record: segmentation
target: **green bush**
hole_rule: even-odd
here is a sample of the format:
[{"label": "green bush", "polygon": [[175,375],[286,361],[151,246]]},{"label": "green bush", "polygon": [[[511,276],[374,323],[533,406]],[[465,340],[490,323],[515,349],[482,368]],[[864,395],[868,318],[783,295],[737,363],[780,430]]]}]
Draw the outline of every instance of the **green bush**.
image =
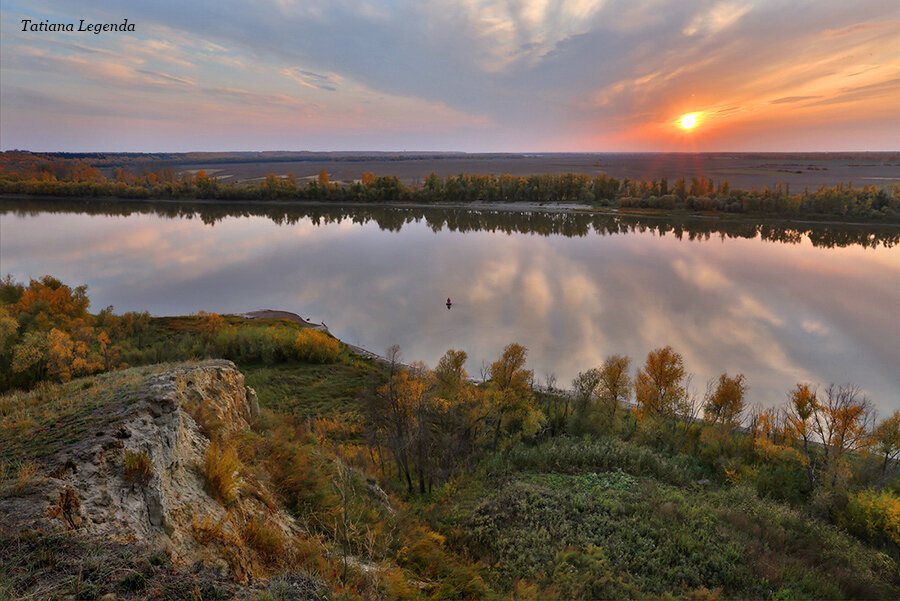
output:
[{"label": "green bush", "polygon": [[594,545],[589,545],[582,550],[575,547],[569,547],[557,553],[547,573],[548,584],[544,592],[546,597],[564,599],[615,599],[634,598],[638,593],[625,580],[621,572],[612,570],[603,549]]},{"label": "green bush", "polygon": [[689,484],[709,476],[708,471],[698,459],[684,455],[667,457],[647,447],[628,443],[612,437],[577,439],[558,437],[540,445],[528,446],[521,444],[512,448],[505,456],[505,467],[521,470],[568,473],[587,471],[599,472],[619,469],[634,475],[655,477],[665,482],[682,485]]}]

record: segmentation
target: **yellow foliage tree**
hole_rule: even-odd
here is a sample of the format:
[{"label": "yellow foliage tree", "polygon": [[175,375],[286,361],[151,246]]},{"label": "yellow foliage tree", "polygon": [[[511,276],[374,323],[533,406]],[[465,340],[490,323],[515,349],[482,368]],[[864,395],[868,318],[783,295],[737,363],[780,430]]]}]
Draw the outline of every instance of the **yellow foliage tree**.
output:
[{"label": "yellow foliage tree", "polygon": [[48,375],[53,378],[63,381],[68,381],[72,376],[72,363],[74,355],[73,351],[74,345],[70,336],[66,333],[54,328],[49,332],[45,349]]},{"label": "yellow foliage tree", "polygon": [[494,446],[497,446],[504,421],[514,419],[521,422],[523,434],[533,436],[544,422],[546,418],[541,411],[534,407],[532,386],[533,372],[524,368],[528,350],[519,344],[513,343],[506,346],[499,360],[492,364],[490,370],[490,381],[488,385],[488,399],[495,423],[494,438]]},{"label": "yellow foliage tree", "polygon": [[607,411],[608,419],[612,420],[620,405],[628,400],[631,395],[632,382],[628,372],[631,361],[629,357],[618,355],[610,355],[604,362],[599,371],[599,384],[598,395],[600,401]]},{"label": "yellow foliage tree", "polygon": [[900,409],[879,424],[875,430],[874,434],[875,450],[879,455],[883,457],[882,468],[882,476],[886,476],[890,462],[895,462],[900,454]]},{"label": "yellow foliage tree", "polygon": [[635,396],[639,414],[646,417],[654,416],[665,418],[674,418],[686,403],[688,395],[685,382],[686,374],[682,356],[673,350],[670,345],[650,352],[643,367],[638,371],[635,383]]}]

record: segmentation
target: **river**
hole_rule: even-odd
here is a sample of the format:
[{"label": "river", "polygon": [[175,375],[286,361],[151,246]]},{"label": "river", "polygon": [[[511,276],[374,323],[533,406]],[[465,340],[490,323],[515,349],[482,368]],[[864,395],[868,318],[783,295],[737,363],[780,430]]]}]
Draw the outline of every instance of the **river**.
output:
[{"label": "river", "polygon": [[341,339],[381,353],[390,345],[399,344],[405,361],[422,360],[433,366],[448,348],[464,349],[469,355],[468,371],[475,376],[512,341],[525,345],[538,382],[552,374],[566,387],[578,371],[597,366],[608,353],[628,354],[637,366],[652,349],[669,344],[683,355],[698,395],[721,372],[746,374],[750,403],[781,405],[795,382],[858,384],[883,415],[900,407],[900,227],[732,222],[531,211],[349,207],[236,207],[126,204],[94,205],[0,201],[0,272],[24,281],[49,273],[72,285],[87,284],[94,311],[111,304],[119,311],[146,310],[155,315],[191,314],[201,310],[229,313],[271,308],[289,310],[326,325]]}]

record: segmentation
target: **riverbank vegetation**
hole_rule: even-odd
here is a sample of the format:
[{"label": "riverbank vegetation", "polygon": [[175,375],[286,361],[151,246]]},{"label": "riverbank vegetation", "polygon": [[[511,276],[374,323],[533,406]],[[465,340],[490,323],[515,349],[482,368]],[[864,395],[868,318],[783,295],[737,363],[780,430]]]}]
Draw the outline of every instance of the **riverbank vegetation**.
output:
[{"label": "riverbank vegetation", "polygon": [[421,185],[407,185],[395,176],[378,176],[367,172],[357,181],[342,184],[331,182],[327,172],[322,170],[317,178],[302,182],[290,175],[282,177],[270,174],[261,182],[240,185],[221,181],[203,171],[175,173],[171,170],[136,173],[119,168],[111,178],[82,160],[25,153],[7,153],[0,168],[0,194],[92,198],[201,200],[236,201],[318,201],[334,203],[550,203],[573,203],[610,208],[797,217],[807,216],[894,222],[900,220],[900,185],[891,189],[875,186],[854,187],[851,183],[811,190],[791,191],[789,186],[744,190],[732,188],[727,180],[715,181],[706,177],[642,180],[580,174],[515,176],[462,174],[444,177],[430,174]]},{"label": "riverbank vegetation", "polygon": [[[89,313],[87,291],[47,277],[23,285],[7,278],[0,288],[0,339],[4,388],[18,388],[0,397],[0,433],[5,491],[37,469],[42,456],[56,447],[38,445],[47,430],[65,438],[88,432],[78,406],[104,401],[103,387],[77,377],[136,365],[205,357],[234,359],[256,391],[263,412],[248,436],[220,441],[225,455],[246,474],[269,474],[284,505],[312,530],[309,542],[288,554],[262,522],[247,527],[246,541],[277,567],[290,556],[339,596],[403,598],[635,598],[717,599],[896,598],[900,595],[900,412],[878,417],[869,402],[853,384],[800,383],[766,407],[747,407],[744,375],[723,373],[699,393],[690,385],[689,366],[675,348],[660,346],[643,357],[608,356],[599,366],[586,366],[565,391],[551,378],[538,383],[522,346],[510,343],[477,381],[468,377],[465,351],[449,350],[432,369],[422,363],[403,364],[399,348],[389,348],[385,362],[361,358],[327,334],[284,320],[251,320],[207,314],[157,319],[144,314]],[[8,574],[0,574],[0,589],[17,593]],[[250,493],[236,485],[224,487],[230,496]],[[116,372],[132,383],[131,370]]]}]

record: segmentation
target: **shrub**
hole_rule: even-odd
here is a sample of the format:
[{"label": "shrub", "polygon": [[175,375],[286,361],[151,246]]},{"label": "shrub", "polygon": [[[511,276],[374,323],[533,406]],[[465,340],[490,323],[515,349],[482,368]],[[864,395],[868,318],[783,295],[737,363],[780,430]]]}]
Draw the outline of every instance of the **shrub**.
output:
[{"label": "shrub", "polygon": [[634,598],[636,591],[622,580],[621,574],[611,569],[607,558],[602,548],[590,544],[582,550],[572,546],[557,552],[548,571],[549,588],[545,592],[556,598],[565,599],[601,599]]},{"label": "shrub", "polygon": [[140,572],[133,572],[121,580],[120,585],[127,590],[133,592],[143,589],[146,583],[145,576]]},{"label": "shrub", "polygon": [[323,515],[336,506],[337,501],[331,489],[331,474],[328,466],[315,455],[311,444],[312,440],[298,441],[294,438],[295,433],[288,423],[269,433],[265,446],[266,464],[280,492],[291,509],[299,515],[312,514]]},{"label": "shrub", "polygon": [[340,354],[341,346],[338,340],[321,331],[310,329],[297,330],[286,327],[263,327],[246,326],[222,331],[215,336],[214,347],[223,357],[236,361],[253,362],[261,362],[271,364],[294,360],[315,363],[328,363],[337,360]]},{"label": "shrub", "polygon": [[207,515],[198,521],[195,517],[192,521],[192,530],[197,541],[204,545],[212,543],[218,544],[226,548],[233,547],[240,547],[240,542],[226,529],[226,525],[231,519],[231,513],[226,513],[221,519],[217,520],[211,515]]},{"label": "shrub", "polygon": [[846,507],[840,518],[847,528],[862,537],[867,537],[880,542],[889,542],[900,545],[900,497],[889,491],[882,491],[866,490],[850,496]]},{"label": "shrub", "polygon": [[753,472],[751,480],[753,481],[760,496],[767,496],[777,500],[785,501],[795,504],[799,503],[808,496],[809,492],[808,478],[804,467],[798,462],[789,461],[778,458],[772,462],[760,464]]},{"label": "shrub", "polygon": [[297,355],[296,358],[302,361],[313,363],[329,363],[337,360],[341,349],[340,344],[336,339],[321,331],[309,329],[299,331],[294,344],[294,349]]},{"label": "shrub", "polygon": [[520,470],[547,472],[578,473],[584,471],[600,472],[619,469],[634,475],[656,477],[666,482],[680,485],[689,484],[708,476],[699,460],[689,456],[681,455],[670,458],[646,447],[627,443],[611,437],[600,437],[584,439],[557,438],[541,445],[531,446],[520,445],[510,450],[506,457],[507,466]]}]

